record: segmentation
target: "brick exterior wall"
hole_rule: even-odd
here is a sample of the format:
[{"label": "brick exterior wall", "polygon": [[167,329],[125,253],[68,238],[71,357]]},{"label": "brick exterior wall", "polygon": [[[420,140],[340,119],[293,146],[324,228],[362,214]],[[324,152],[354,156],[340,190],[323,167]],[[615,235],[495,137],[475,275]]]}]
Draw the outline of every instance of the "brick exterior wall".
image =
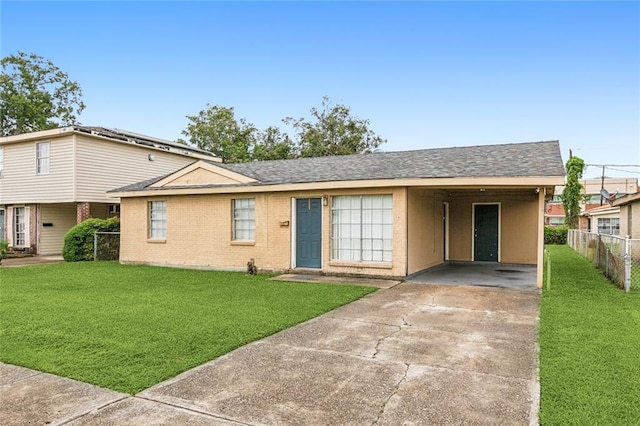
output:
[{"label": "brick exterior wall", "polygon": [[[247,263],[252,257],[260,270],[285,271],[292,267],[292,229],[294,222],[292,215],[292,199],[297,198],[363,194],[393,194],[394,204],[394,226],[393,261],[389,264],[358,264],[330,261],[330,231],[331,205],[323,206],[322,217],[322,272],[378,276],[397,277],[406,275],[406,237],[405,188],[386,188],[368,190],[317,191],[226,195],[197,195],[133,198],[122,198],[121,203],[121,262],[126,263],[140,263],[217,269],[246,270]],[[231,202],[232,198],[255,198],[256,227],[254,243],[235,242],[231,240]],[[167,238],[160,241],[148,239],[148,201],[164,199],[167,203]]]},{"label": "brick exterior wall", "polygon": [[90,208],[90,203],[86,202],[78,202],[77,205],[77,212],[76,219],[77,223],[80,223],[85,220],[92,216],[90,216],[90,214],[91,209]]}]

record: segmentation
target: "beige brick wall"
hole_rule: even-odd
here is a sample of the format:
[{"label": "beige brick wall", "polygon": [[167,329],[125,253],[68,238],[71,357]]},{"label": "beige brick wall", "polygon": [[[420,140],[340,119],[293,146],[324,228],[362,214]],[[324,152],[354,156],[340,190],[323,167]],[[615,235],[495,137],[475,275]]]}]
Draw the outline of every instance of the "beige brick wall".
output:
[{"label": "beige brick wall", "polygon": [[472,261],[473,227],[473,203],[500,203],[500,251],[499,256],[502,263],[512,263],[535,264],[537,260],[537,222],[538,218],[537,197],[533,192],[528,195],[492,195],[472,197],[450,197],[450,232],[449,236],[450,250],[450,261]]},{"label": "beige brick wall", "polygon": [[[259,269],[281,271],[290,269],[295,261],[292,257],[292,236],[295,223],[292,213],[292,200],[296,198],[321,197],[326,196],[329,201],[322,211],[322,271],[328,273],[400,277],[443,262],[442,202],[450,202],[449,245],[450,260],[471,261],[472,227],[472,203],[477,202],[500,202],[501,240],[501,261],[509,263],[536,263],[537,202],[535,194],[516,196],[499,195],[488,199],[481,197],[448,197],[441,191],[399,188],[382,189],[317,191],[231,195],[179,195],[163,197],[123,198],[121,206],[122,229],[121,244],[121,262],[219,269],[245,270],[249,259],[254,258]],[[393,194],[394,222],[393,258],[391,263],[350,263],[330,260],[331,196],[359,194]],[[231,241],[231,198],[251,198],[255,198],[256,220],[255,241],[249,244]],[[167,200],[167,238],[161,242],[147,239],[148,203],[152,200]]]},{"label": "beige brick wall", "polygon": [[442,191],[410,188],[408,192],[408,275],[442,263],[444,258],[443,204],[445,200]]},{"label": "beige brick wall", "polygon": [[[198,195],[132,198],[122,198],[121,203],[122,232],[121,237],[121,261],[127,263],[139,263],[220,269],[245,270],[248,260],[254,257],[257,267],[263,270],[286,270],[292,267],[292,199],[299,198],[361,194],[394,194],[394,234],[393,261],[389,264],[353,264],[330,261],[330,226],[331,212],[330,203],[322,208],[322,270],[329,273],[361,274],[383,276],[403,276],[406,272],[406,236],[405,189],[323,191],[253,194],[245,194],[235,197],[228,195]],[[231,241],[231,198],[246,198],[255,197],[256,221],[255,241],[250,244]],[[148,202],[154,200],[167,200],[167,239],[162,241],[154,241],[147,238]]]}]

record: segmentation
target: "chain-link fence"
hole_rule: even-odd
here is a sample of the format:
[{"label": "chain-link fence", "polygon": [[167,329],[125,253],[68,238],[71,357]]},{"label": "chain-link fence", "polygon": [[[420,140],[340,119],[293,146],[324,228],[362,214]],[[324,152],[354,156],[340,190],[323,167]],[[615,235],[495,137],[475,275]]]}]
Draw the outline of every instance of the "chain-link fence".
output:
[{"label": "chain-link fence", "polygon": [[94,260],[119,260],[120,236],[120,232],[95,232],[94,237]]},{"label": "chain-link fence", "polygon": [[569,230],[567,242],[576,251],[604,272],[607,277],[620,288],[624,288],[627,293],[631,290],[640,290],[640,239],[632,239],[577,230]]}]

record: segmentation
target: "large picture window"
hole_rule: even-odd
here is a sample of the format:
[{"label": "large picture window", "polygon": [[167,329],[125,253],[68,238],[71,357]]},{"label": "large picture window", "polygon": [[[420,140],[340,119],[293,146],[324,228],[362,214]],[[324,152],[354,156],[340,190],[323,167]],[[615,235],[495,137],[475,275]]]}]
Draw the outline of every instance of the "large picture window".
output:
[{"label": "large picture window", "polygon": [[151,239],[165,239],[167,234],[167,210],[166,201],[151,201],[149,204],[149,228],[148,237]]},{"label": "large picture window", "polygon": [[49,174],[50,170],[50,143],[48,142],[36,143],[36,173],[39,175]]},{"label": "large picture window", "polygon": [[232,240],[249,241],[255,241],[255,199],[251,198],[245,198],[243,199],[236,199],[232,200],[233,219],[232,230]]},{"label": "large picture window", "polygon": [[363,195],[361,196],[335,196],[332,200],[331,229],[331,260],[363,262],[392,262],[393,222],[393,202],[392,195]]},{"label": "large picture window", "polygon": [[619,235],[620,231],[619,222],[619,218],[597,218],[598,228],[598,233],[602,234]]}]

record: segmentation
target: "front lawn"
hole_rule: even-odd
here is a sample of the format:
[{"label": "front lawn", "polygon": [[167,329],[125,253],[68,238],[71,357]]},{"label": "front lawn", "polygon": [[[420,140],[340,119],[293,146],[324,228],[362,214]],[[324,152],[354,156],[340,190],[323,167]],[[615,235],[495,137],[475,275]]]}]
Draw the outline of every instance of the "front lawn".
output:
[{"label": "front lawn", "polygon": [[640,292],[625,293],[610,282],[588,262],[567,246],[548,246],[551,258],[552,288],[543,290],[541,303],[539,341],[540,347],[541,410],[540,423],[544,425],[558,424],[640,424]]},{"label": "front lawn", "polygon": [[242,273],[204,271],[138,266],[124,266],[114,262],[87,262],[0,269],[0,361],[72,378],[115,390],[133,394],[248,343],[314,317],[357,299],[375,290],[369,287],[293,283],[269,281],[266,276],[249,276]]}]

